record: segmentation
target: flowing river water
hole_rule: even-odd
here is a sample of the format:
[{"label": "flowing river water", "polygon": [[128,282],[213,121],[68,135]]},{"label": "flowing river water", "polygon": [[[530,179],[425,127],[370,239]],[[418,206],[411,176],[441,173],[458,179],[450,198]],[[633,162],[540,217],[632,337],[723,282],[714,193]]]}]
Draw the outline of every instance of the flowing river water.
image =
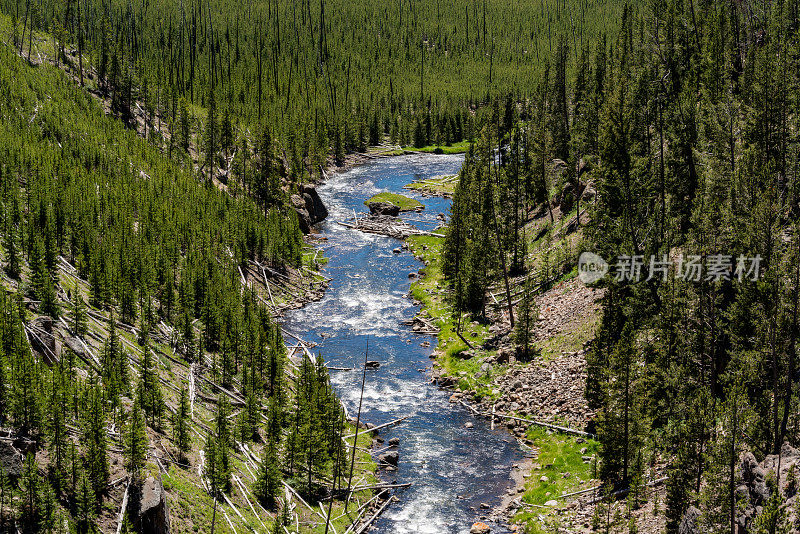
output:
[{"label": "flowing river water", "polygon": [[[411,195],[425,204],[425,211],[403,216],[421,229],[432,230],[437,224],[437,213],[447,214],[451,201],[439,198],[423,198],[401,188],[413,180],[458,172],[464,160],[462,155],[424,155],[416,154],[376,160],[332,176],[317,189],[330,214],[318,229],[328,240],[323,244],[329,261],[324,273],[333,279],[323,299],[287,314],[285,326],[315,343],[329,366],[355,369],[351,371],[330,371],[333,385],[354,418],[358,406],[365,346],[369,343],[369,359],[381,362],[380,369],[367,371],[361,419],[377,425],[405,416],[410,418],[396,427],[379,431],[387,441],[394,436],[400,438],[398,471],[385,474],[382,478],[414,484],[398,493],[399,501],[390,505],[377,522],[373,531],[384,533],[466,533],[483,512],[480,503],[496,504],[510,484],[510,466],[524,456],[515,442],[501,426],[491,431],[488,421],[473,418],[463,406],[449,403],[450,393],[430,383],[426,372],[436,338],[414,334],[405,323],[419,310],[407,296],[411,282],[408,275],[422,266],[408,251],[398,255],[392,251],[402,243],[391,238],[367,234],[336,224],[366,210],[363,201],[381,190]],[[504,532],[502,526],[490,524],[495,532]]]}]

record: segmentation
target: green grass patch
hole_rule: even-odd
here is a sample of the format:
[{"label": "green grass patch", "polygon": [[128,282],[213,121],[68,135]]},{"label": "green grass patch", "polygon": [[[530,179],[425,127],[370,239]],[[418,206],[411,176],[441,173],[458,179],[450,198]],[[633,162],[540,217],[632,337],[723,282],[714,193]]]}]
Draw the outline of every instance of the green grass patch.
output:
[{"label": "green grass patch", "polygon": [[389,203],[399,207],[401,211],[412,211],[417,209],[423,207],[423,204],[416,200],[403,195],[387,192],[378,193],[363,203],[368,206],[370,203],[379,202]]},{"label": "green grass patch", "polygon": [[439,176],[421,181],[413,182],[406,185],[403,187],[406,189],[437,195],[442,195],[448,197],[453,195],[454,193],[457,182],[457,176]]},{"label": "green grass patch", "polygon": [[[488,372],[482,372],[481,367],[490,351],[466,359],[461,357],[461,353],[470,347],[456,334],[457,318],[454,314],[448,298],[449,294],[441,268],[441,256],[444,239],[432,236],[411,236],[407,240],[410,250],[427,265],[421,270],[423,276],[413,283],[411,287],[412,296],[422,304],[424,311],[428,313],[440,330],[438,337],[438,349],[440,353],[437,358],[437,362],[449,376],[457,377],[459,390],[474,390],[479,397],[496,397],[500,393],[490,387],[493,378],[505,372],[507,366],[492,366]],[[482,345],[490,336],[489,325],[474,321],[470,321],[468,315],[463,315],[461,326],[461,335],[476,347]]]},{"label": "green grass patch", "polygon": [[[594,462],[585,462],[583,458],[596,455],[599,445],[597,441],[556,433],[551,433],[540,427],[531,426],[527,432],[526,437],[539,452],[538,456],[526,485],[522,501],[529,504],[542,505],[551,500],[558,500],[559,506],[565,501],[558,499],[561,495],[590,487],[594,477]],[[541,513],[541,509],[533,509],[532,511],[522,512],[515,517],[516,521],[526,521],[535,517]]]},{"label": "green grass patch", "polygon": [[410,146],[404,147],[404,151],[413,153],[414,152],[421,152],[441,154],[458,154],[467,152],[471,143],[468,141],[462,141],[449,145],[430,145],[423,147],[416,147]]}]

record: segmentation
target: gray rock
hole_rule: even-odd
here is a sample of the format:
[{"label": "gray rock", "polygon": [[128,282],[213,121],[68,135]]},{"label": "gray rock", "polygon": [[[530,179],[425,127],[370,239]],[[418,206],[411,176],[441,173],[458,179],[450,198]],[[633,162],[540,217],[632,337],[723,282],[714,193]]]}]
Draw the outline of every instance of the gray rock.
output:
[{"label": "gray rock", "polygon": [[390,451],[379,456],[379,462],[382,464],[389,465],[395,467],[398,465],[399,459],[399,453],[396,451]]},{"label": "gray rock", "polygon": [[751,452],[747,452],[742,457],[741,465],[742,471],[742,477],[749,490],[751,502],[756,506],[762,505],[769,497],[769,491],[766,486],[766,471],[760,466]]},{"label": "gray rock", "polygon": [[24,459],[21,453],[10,442],[0,441],[0,468],[10,477],[15,479],[22,475],[23,468],[23,463]]},{"label": "gray rock", "polygon": [[170,531],[169,511],[166,497],[166,493],[161,482],[161,481],[149,476],[142,484],[139,492],[138,505],[134,504],[133,516],[137,527],[137,531],[143,534],[168,534]]},{"label": "gray rock", "polygon": [[470,534],[488,534],[491,532],[491,528],[487,524],[480,522],[476,522],[478,523],[473,524],[470,530]]},{"label": "gray rock", "polygon": [[385,215],[395,217],[399,215],[400,211],[400,207],[390,203],[386,202],[370,202],[368,206],[372,215]]},{"label": "gray rock", "polygon": [[311,218],[312,224],[315,224],[325,219],[328,215],[328,211],[321,199],[315,187],[306,184],[303,188],[303,197],[305,201],[307,209]]},{"label": "gray rock", "polygon": [[301,231],[306,234],[310,233],[311,226],[325,219],[328,214],[327,210],[314,187],[306,185],[301,187],[298,193],[292,195],[290,199],[292,206],[298,214],[298,219]]},{"label": "gray rock", "polygon": [[701,513],[696,507],[690,506],[684,513],[681,519],[678,530],[678,534],[700,534],[699,521]]}]

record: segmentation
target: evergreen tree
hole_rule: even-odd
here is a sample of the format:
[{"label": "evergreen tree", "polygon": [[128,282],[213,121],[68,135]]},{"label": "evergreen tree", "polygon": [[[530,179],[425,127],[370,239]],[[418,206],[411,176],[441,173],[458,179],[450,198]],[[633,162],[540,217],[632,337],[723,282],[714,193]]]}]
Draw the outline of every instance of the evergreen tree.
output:
[{"label": "evergreen tree", "polygon": [[152,352],[150,348],[149,335],[146,335],[144,340],[141,363],[141,369],[137,395],[140,400],[141,406],[145,414],[150,420],[150,425],[154,427],[160,427],[164,409],[164,402],[158,374],[158,370],[155,366]]},{"label": "evergreen tree", "polygon": [[514,334],[514,339],[517,344],[522,350],[522,355],[521,359],[529,362],[536,353],[534,345],[535,339],[534,329],[539,316],[539,311],[535,301],[533,287],[533,276],[528,275],[524,283],[522,296],[516,312],[516,322]]},{"label": "evergreen tree", "polygon": [[188,392],[184,385],[180,391],[180,395],[178,407],[173,416],[173,440],[179,452],[181,459],[185,461],[191,445],[190,438],[189,427],[190,407],[189,403]]},{"label": "evergreen tree", "polygon": [[38,471],[38,466],[34,453],[28,453],[26,456],[20,482],[20,520],[22,527],[25,532],[38,532],[40,527],[40,522],[42,518],[41,501],[41,494],[43,485],[41,477]]},{"label": "evergreen tree", "polygon": [[83,298],[77,287],[73,297],[72,318],[72,324],[74,333],[80,337],[84,336],[87,332],[87,317],[85,305]]},{"label": "evergreen tree", "polygon": [[77,531],[80,533],[87,533],[92,531],[94,526],[97,504],[95,494],[90,480],[85,470],[81,467],[78,471],[77,482],[75,496],[75,514]]},{"label": "evergreen tree", "polygon": [[138,477],[145,464],[149,445],[144,414],[141,405],[141,400],[138,396],[129,415],[129,421],[125,433],[124,441],[125,445],[125,468],[134,478]]},{"label": "evergreen tree", "polygon": [[275,509],[277,505],[277,499],[280,493],[281,487],[281,476],[276,439],[271,436],[263,456],[258,477],[255,483],[254,493],[265,508],[271,509]]},{"label": "evergreen tree", "polygon": [[109,475],[107,452],[107,440],[106,419],[101,390],[97,385],[91,385],[87,393],[87,402],[84,419],[84,443],[86,454],[87,475],[91,483],[94,494],[98,498],[105,493]]},{"label": "evergreen tree", "polygon": [[204,165],[207,169],[209,182],[214,178],[215,172],[217,152],[219,141],[219,131],[215,96],[213,90],[210,90],[208,98],[208,115],[206,121],[206,127],[204,137],[204,152],[205,156]]}]

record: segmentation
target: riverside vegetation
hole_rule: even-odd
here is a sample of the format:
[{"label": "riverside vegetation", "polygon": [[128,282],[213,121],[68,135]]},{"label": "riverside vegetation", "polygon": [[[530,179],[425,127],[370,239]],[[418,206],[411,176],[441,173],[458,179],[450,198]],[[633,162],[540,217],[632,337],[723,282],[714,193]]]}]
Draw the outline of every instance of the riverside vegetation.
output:
[{"label": "riverside vegetation", "polygon": [[[513,358],[534,367],[546,361],[550,337],[537,335],[553,314],[534,305],[574,274],[579,252],[590,249],[614,263],[619,256],[640,254],[645,260],[641,277],[605,277],[595,286],[601,305],[596,326],[579,346],[563,351],[585,360],[586,427],[599,441],[594,474],[600,503],[584,524],[604,531],[777,532],[797,531],[795,458],[797,439],[797,322],[798,266],[796,190],[797,178],[798,12],[795,2],[725,4],[710,2],[672,2],[627,7],[609,41],[575,51],[563,38],[534,96],[495,115],[468,153],[455,191],[451,220],[438,258],[431,260],[415,294],[441,319],[442,367],[477,399],[500,395],[494,375],[506,372],[493,351],[514,341]],[[680,255],[729,255],[733,260],[724,277],[683,278],[672,273],[662,281],[646,258],[676,258]],[[523,515],[528,530],[582,528],[568,514],[537,520]],[[736,258],[758,256],[761,262],[759,280],[736,277]],[[420,294],[426,283],[437,289]]]}]

